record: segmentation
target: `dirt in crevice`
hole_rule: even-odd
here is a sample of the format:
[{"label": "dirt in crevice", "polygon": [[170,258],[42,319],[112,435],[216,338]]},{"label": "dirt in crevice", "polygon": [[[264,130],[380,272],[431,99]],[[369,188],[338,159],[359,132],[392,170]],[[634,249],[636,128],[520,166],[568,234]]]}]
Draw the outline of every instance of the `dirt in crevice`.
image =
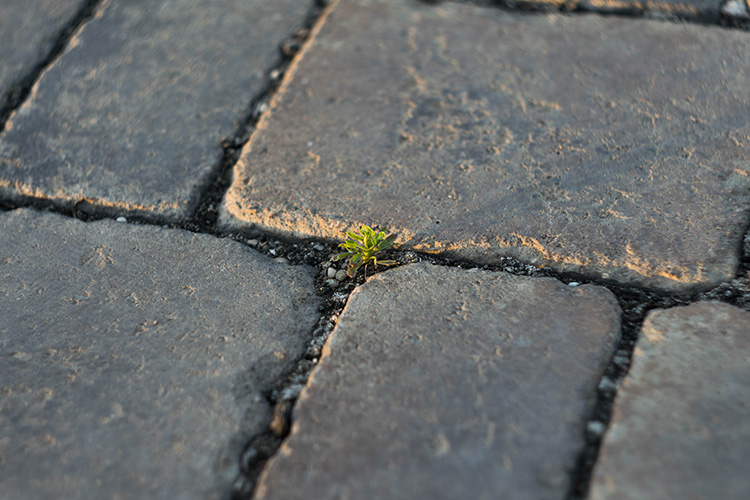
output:
[{"label": "dirt in crevice", "polygon": [[[509,12],[534,13],[543,14],[557,12],[574,15],[587,14],[642,19],[650,19],[662,21],[682,23],[686,22],[699,25],[718,26],[733,29],[750,30],[750,19],[730,15],[723,12],[724,2],[709,9],[702,9],[690,4],[689,0],[685,0],[681,4],[660,0],[591,0],[587,2],[574,0],[444,0],[447,3],[460,3],[492,8],[498,8]],[[420,0],[423,3],[433,5],[443,4],[443,0]]]},{"label": "dirt in crevice", "polygon": [[42,74],[63,52],[73,37],[87,21],[93,17],[102,0],[88,0],[80,8],[66,26],[62,28],[54,38],[56,40],[45,57],[38,62],[28,73],[10,86],[10,90],[0,97],[0,134],[4,131],[9,117],[28,97],[34,85],[38,81]]},{"label": "dirt in crevice", "polygon": [[249,105],[233,135],[221,142],[222,156],[218,164],[208,178],[205,189],[194,213],[185,224],[186,229],[197,232],[214,232],[221,202],[232,181],[233,168],[239,159],[243,148],[248,141],[262,114],[268,109],[269,103],[281,83],[285,73],[293,59],[309,36],[312,29],[319,19],[326,4],[320,0],[311,1],[311,6],[301,26],[279,44],[279,59],[267,72],[265,86]]}]

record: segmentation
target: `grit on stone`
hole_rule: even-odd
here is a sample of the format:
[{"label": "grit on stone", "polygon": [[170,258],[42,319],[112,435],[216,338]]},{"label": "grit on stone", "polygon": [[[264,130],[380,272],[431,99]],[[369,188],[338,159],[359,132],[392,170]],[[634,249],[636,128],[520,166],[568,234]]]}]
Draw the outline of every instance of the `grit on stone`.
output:
[{"label": "grit on stone", "polygon": [[76,12],[85,2],[84,0],[3,0],[0,5],[0,109],[5,104],[3,101],[9,92],[16,92],[20,89],[11,88],[23,79],[32,68],[46,57],[53,46],[57,35],[73,17]]},{"label": "grit on stone", "polygon": [[222,208],[221,226],[234,229],[257,225],[280,233],[341,239],[344,231],[363,224],[380,225],[400,234],[403,246],[486,263],[510,255],[531,263],[672,291],[706,287],[731,278],[738,263],[738,247],[750,202],[750,101],[745,70],[750,63],[750,45],[746,33],[703,26],[590,16],[530,16],[464,5],[374,0],[341,0],[330,9],[326,23],[304,48],[243,153]]},{"label": "grit on stone", "polygon": [[314,294],[311,275],[306,269],[276,263],[235,242],[176,230],[103,221],[87,224],[60,216],[21,210],[0,214],[0,466],[0,496],[9,499],[226,499],[237,473],[240,450],[249,437],[266,429],[272,411],[261,391],[292,368],[304,351],[306,337],[317,319],[319,301]]},{"label": "grit on stone", "polygon": [[750,457],[750,312],[722,303],[700,302],[693,305],[650,313],[645,322],[636,348],[632,366],[617,397],[611,427],[605,437],[592,485],[591,500],[660,499],[711,499],[744,500],[750,495],[750,476],[747,472]]},{"label": "grit on stone", "polygon": [[70,43],[64,54],[45,72],[28,99],[9,120],[6,133],[0,137],[0,194],[13,199],[25,196],[49,199],[61,206],[70,207],[82,199],[107,213],[128,211],[165,220],[181,220],[192,214],[211,173],[222,157],[221,140],[231,137],[254,97],[266,86],[266,72],[279,58],[278,44],[304,21],[310,4],[300,0],[120,0],[103,3],[94,19],[88,22]]},{"label": "grit on stone", "polygon": [[596,387],[619,336],[619,307],[610,291],[594,286],[568,287],[557,281],[415,264],[378,274],[353,293],[296,408],[290,436],[261,475],[255,499],[345,498],[350,499],[563,499],[569,485],[570,473],[584,444],[584,429],[595,399]]}]

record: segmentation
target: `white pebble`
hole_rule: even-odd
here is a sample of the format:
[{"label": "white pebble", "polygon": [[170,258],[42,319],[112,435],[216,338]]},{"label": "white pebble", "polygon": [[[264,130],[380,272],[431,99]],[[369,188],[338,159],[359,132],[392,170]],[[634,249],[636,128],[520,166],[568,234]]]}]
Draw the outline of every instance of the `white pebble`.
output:
[{"label": "white pebble", "polygon": [[567,286],[575,287],[580,285],[580,283],[578,282],[571,282],[567,284],[569,285]]},{"label": "white pebble", "polygon": [[596,421],[590,421],[587,425],[587,429],[590,433],[595,435],[599,435],[603,434],[605,430],[605,426],[602,422]]},{"label": "white pebble", "polygon": [[251,246],[252,247],[257,247],[259,243],[260,242],[256,239],[251,239],[247,241],[247,244]]},{"label": "white pebble", "polygon": [[278,257],[273,260],[277,262],[289,264],[290,262],[289,260],[283,257]]},{"label": "white pebble", "polygon": [[332,279],[336,277],[337,271],[335,268],[331,267],[330,266],[327,270],[327,276]]},{"label": "white pebble", "polygon": [[270,255],[275,256],[277,255],[277,253],[275,249],[270,249],[269,252]]},{"label": "white pebble", "polygon": [[127,219],[126,218],[121,216],[122,217],[117,217],[116,222],[122,223],[126,223],[127,221]]},{"label": "white pebble", "polygon": [[336,288],[339,286],[339,282],[334,279],[328,279],[326,282],[327,285],[331,288]]},{"label": "white pebble", "polygon": [[319,244],[315,244],[313,247],[313,250],[317,251],[321,251],[325,250],[325,247],[323,245]]},{"label": "white pebble", "polygon": [[335,274],[335,279],[338,281],[344,281],[347,277],[347,272],[344,270],[338,270]]}]

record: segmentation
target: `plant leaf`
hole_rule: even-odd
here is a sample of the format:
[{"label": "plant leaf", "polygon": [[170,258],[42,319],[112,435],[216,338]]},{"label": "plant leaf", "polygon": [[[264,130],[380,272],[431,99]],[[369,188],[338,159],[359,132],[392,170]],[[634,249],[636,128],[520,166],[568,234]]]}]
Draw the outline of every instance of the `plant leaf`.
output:
[{"label": "plant leaf", "polygon": [[351,231],[347,231],[346,234],[349,238],[362,242],[363,240],[363,236],[355,233]]},{"label": "plant leaf", "polygon": [[350,277],[354,277],[357,271],[363,264],[364,263],[360,262],[359,263],[355,265],[350,267],[347,271],[347,275]]}]

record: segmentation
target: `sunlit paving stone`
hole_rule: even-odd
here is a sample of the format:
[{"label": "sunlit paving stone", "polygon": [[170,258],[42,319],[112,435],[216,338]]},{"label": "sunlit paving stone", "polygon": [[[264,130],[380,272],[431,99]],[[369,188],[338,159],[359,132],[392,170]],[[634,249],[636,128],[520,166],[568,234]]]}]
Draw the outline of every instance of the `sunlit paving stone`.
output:
[{"label": "sunlit paving stone", "polygon": [[314,294],[310,269],[277,263],[238,243],[182,231],[104,221],[87,224],[52,214],[18,211],[0,214],[0,484],[1,499],[201,499],[227,499],[238,473],[241,449],[251,436],[266,430],[272,411],[262,392],[295,365],[304,351],[306,338],[317,319],[319,300]]},{"label": "sunlit paving stone", "polygon": [[255,499],[376,499],[564,499],[577,458],[583,448],[586,423],[593,409],[597,386],[619,336],[619,307],[607,289],[590,286],[571,287],[551,279],[535,279],[504,274],[415,264],[378,274],[352,294],[295,409],[290,436],[261,475]]},{"label": "sunlit paving stone", "polygon": [[71,41],[62,56],[44,72],[28,99],[9,119],[6,133],[0,137],[0,195],[12,199],[31,197],[51,200],[68,208],[81,201],[103,212],[125,212],[177,222],[191,215],[222,156],[221,141],[232,136],[249,110],[250,103],[267,85],[267,72],[279,59],[279,44],[303,23],[311,3],[297,0],[156,0],[152,1],[120,0],[103,3],[96,14]]},{"label": "sunlit paving stone", "polygon": [[726,304],[703,302],[689,306],[654,312],[647,317],[636,347],[632,366],[616,399],[612,424],[606,435],[594,474],[590,500],[681,499],[689,500],[708,499],[745,500],[750,494],[750,477],[747,473],[750,453],[750,312]]},{"label": "sunlit paving stone", "polygon": [[401,246],[484,263],[511,255],[534,264],[670,291],[709,287],[733,276],[750,197],[750,100],[745,69],[750,63],[750,45],[744,32],[713,27],[598,16],[525,15],[461,4],[365,0],[342,0],[334,5],[324,24],[298,59],[243,153],[223,205],[221,223],[227,229],[258,227],[289,235],[340,238],[345,230],[364,224],[383,226],[401,235]]}]

